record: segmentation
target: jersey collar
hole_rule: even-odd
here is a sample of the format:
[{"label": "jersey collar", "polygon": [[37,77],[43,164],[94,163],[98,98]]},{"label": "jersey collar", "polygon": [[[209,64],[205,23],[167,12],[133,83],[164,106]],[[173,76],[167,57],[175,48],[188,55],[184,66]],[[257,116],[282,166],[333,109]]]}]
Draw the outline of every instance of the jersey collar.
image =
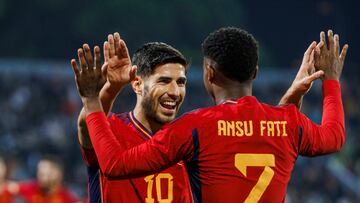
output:
[{"label": "jersey collar", "polygon": [[129,111],[129,116],[130,120],[136,129],[146,137],[146,138],[151,139],[153,135],[152,132],[145,128],[135,117],[133,113],[133,111],[131,111],[130,113]]}]

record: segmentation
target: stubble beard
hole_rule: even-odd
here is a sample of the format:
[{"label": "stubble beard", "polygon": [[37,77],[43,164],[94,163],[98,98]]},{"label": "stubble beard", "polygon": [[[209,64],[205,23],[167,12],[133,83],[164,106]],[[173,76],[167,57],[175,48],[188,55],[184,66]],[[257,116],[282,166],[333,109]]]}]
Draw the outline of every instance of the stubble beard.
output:
[{"label": "stubble beard", "polygon": [[144,91],[144,96],[141,105],[143,109],[145,115],[147,119],[156,123],[163,125],[169,122],[171,122],[167,120],[163,119],[162,119],[157,115],[156,110],[153,104],[154,104],[154,102],[150,96],[147,86],[146,88],[145,86]]}]

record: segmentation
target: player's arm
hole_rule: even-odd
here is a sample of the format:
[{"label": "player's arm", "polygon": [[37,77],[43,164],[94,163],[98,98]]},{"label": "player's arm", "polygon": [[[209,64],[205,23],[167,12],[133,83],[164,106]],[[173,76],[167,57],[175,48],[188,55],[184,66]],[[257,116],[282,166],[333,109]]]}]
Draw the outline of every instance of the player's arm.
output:
[{"label": "player's arm", "polygon": [[300,110],[303,98],[303,97],[310,89],[312,85],[313,81],[323,76],[323,71],[320,70],[315,72],[314,62],[313,64],[315,50],[323,46],[323,42],[322,41],[316,46],[316,42],[312,42],[304,54],[301,66],[292,84],[285,94],[280,100],[279,105],[283,105],[294,104]]},{"label": "player's arm", "polygon": [[[104,44],[104,54],[105,62],[102,67],[102,73],[106,76],[107,80],[100,92],[100,98],[104,111],[107,115],[109,111],[111,111],[114,102],[119,93],[126,84],[129,79],[135,74],[135,68],[131,67],[131,63],[127,48],[119,48],[120,44],[120,36],[117,32],[113,35],[109,35],[108,40]],[[89,137],[85,119],[86,117],[85,112],[83,107],[80,113],[78,119],[78,134],[79,142],[82,147],[83,154],[91,154],[93,148]],[[100,53],[99,49],[94,49],[94,60],[91,54],[89,46],[86,44],[84,44],[83,48],[78,50],[78,56],[79,62],[81,67],[101,67],[100,58]],[[131,68],[127,75],[120,71],[114,66],[118,64],[120,66],[130,66]],[[111,62],[113,68],[108,68],[108,61],[111,56],[113,58]],[[76,61],[73,59],[71,63],[74,69],[77,67]],[[120,57],[114,58],[115,55]]]},{"label": "player's arm", "polygon": [[[107,176],[121,178],[129,178],[142,176],[161,171],[177,163],[181,160],[190,160],[194,153],[193,132],[188,128],[184,127],[189,120],[185,118],[177,120],[176,122],[167,126],[163,129],[157,132],[152,139],[142,144],[126,150],[122,145],[123,144],[118,142],[110,128],[109,123],[103,112],[91,112],[89,109],[89,114],[87,117],[87,126],[88,124],[91,139],[98,158],[101,171]],[[90,104],[91,106],[95,104]]]},{"label": "player's arm", "polygon": [[326,45],[320,50],[322,51],[316,53],[315,62],[317,69],[324,71],[323,86],[323,112],[321,125],[319,126],[312,122],[303,115],[299,114],[298,119],[301,130],[299,130],[300,135],[299,144],[300,147],[299,152],[304,155],[313,156],[335,152],[340,150],[345,140],[345,131],[344,112],[342,103],[340,83],[339,81],[343,67],[345,58],[347,53],[348,45],[344,45],[340,54],[339,43],[339,36],[337,35],[333,36],[332,30],[328,30],[328,43],[325,42],[325,34],[321,32],[321,41]]}]

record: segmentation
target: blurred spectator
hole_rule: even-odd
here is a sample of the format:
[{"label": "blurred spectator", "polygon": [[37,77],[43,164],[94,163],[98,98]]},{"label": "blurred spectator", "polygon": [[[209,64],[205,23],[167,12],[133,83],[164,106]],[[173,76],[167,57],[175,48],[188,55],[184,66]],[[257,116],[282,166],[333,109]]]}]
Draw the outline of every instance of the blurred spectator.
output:
[{"label": "blurred spectator", "polygon": [[7,184],[6,176],[7,174],[7,168],[4,160],[0,157],[0,203],[12,203],[14,198],[13,197],[13,196],[8,189]]},{"label": "blurred spectator", "polygon": [[29,181],[17,183],[13,182],[8,187],[8,189],[12,194],[21,196],[27,203],[72,203],[77,201],[74,195],[67,189],[62,185],[63,177],[63,170],[60,164],[57,160],[53,158],[48,157],[40,160],[37,166],[37,179],[33,181]]}]

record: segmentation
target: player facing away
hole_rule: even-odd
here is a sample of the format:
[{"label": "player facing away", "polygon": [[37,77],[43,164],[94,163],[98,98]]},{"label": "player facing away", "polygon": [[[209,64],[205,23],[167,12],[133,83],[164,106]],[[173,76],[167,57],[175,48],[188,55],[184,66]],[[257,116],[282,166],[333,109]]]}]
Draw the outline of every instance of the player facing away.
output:
[{"label": "player facing away", "polygon": [[[200,202],[284,202],[286,190],[295,161],[299,155],[313,156],[331,153],[339,151],[344,142],[344,116],[339,79],[341,74],[348,46],[343,47],[341,54],[339,52],[339,37],[328,31],[328,44],[326,44],[323,33],[318,47],[314,41],[305,53],[299,73],[307,78],[316,78],[323,74],[323,118],[321,126],[313,123],[293,105],[281,106],[270,106],[259,102],[252,94],[252,82],[256,77],[258,56],[257,44],[252,35],[241,29],[231,27],[220,29],[210,34],[203,43],[204,62],[203,67],[204,82],[206,89],[217,105],[213,107],[196,110],[185,115],[158,131],[152,139],[138,146],[126,150],[125,142],[118,142],[111,129],[112,121],[106,119],[98,95],[104,81],[100,69],[74,69],[77,86],[87,115],[86,119],[90,137],[97,155],[101,169],[108,177],[130,177],[149,174],[161,170],[183,160],[188,170],[195,201]],[[319,71],[313,74],[315,60]]]},{"label": "player facing away", "polygon": [[[129,80],[133,78],[132,87],[136,94],[137,100],[136,105],[132,111],[119,114],[114,114],[109,118],[113,123],[112,127],[119,142],[124,142],[127,148],[133,147],[151,139],[154,133],[160,129],[164,124],[174,119],[185,97],[186,71],[188,67],[188,63],[186,59],[179,51],[167,44],[158,42],[146,43],[136,51],[133,57],[133,64],[137,66],[137,71],[136,78],[133,73],[131,75],[122,75]],[[136,178],[110,178],[104,175],[100,170],[95,152],[92,148],[91,142],[87,131],[85,119],[85,111],[80,112],[78,126],[78,132],[82,153],[88,167],[89,177],[89,196],[91,202],[144,202],[148,203],[157,202],[191,202],[192,200],[189,182],[186,169],[182,163],[177,163],[171,167],[154,174]],[[117,83],[118,77],[122,77],[121,72],[116,73],[114,69],[107,69],[108,80],[102,91],[102,103],[108,106],[107,113],[111,108],[112,104],[117,95],[123,87],[125,83]],[[113,35],[109,35],[104,47],[105,62],[114,54],[119,54],[115,48],[115,44],[120,43],[120,37],[117,32]],[[81,65],[84,62],[88,64],[94,61],[91,55],[89,45],[84,45],[83,49],[79,49],[79,60]],[[130,60],[125,61],[117,61],[118,64],[125,63],[130,64]],[[95,52],[96,62],[100,56]]]}]

